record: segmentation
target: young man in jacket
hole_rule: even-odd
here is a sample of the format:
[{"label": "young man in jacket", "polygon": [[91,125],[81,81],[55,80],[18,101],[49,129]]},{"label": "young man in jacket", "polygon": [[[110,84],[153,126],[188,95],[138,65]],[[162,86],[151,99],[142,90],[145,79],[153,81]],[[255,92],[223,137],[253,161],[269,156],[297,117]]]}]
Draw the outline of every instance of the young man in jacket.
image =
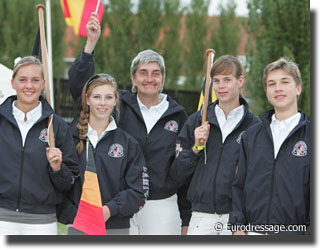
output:
[{"label": "young man in jacket", "polygon": [[[181,186],[186,180],[191,179],[190,186],[188,190],[188,198],[192,204],[192,214],[188,231],[188,235],[230,235],[231,231],[227,229],[227,224],[231,207],[231,189],[235,170],[237,165],[241,136],[247,128],[260,121],[249,110],[249,106],[241,94],[241,90],[245,82],[242,66],[238,59],[229,55],[218,57],[211,70],[211,75],[213,87],[218,100],[214,103],[208,106],[208,114],[207,118],[208,124],[201,125],[202,117],[202,112],[199,111],[191,115],[182,130],[177,139],[176,150],[176,158],[171,171],[172,178]],[[199,139],[204,139],[205,143]]]},{"label": "young man in jacket", "polygon": [[[133,59],[130,70],[133,89],[132,94],[128,91],[119,91],[121,101],[119,123],[119,127],[134,137],[139,143],[142,148],[148,170],[150,187],[148,199],[143,208],[131,219],[130,234],[172,235],[181,233],[181,216],[184,228],[188,225],[190,216],[190,209],[189,204],[183,196],[177,197],[177,188],[175,184],[171,179],[169,175],[169,170],[174,159],[176,138],[187,118],[184,108],[176,103],[170,96],[161,93],[165,80],[165,66],[163,57],[154,51],[150,50],[144,50]],[[100,36],[100,25],[95,13],[93,13],[87,25],[88,40],[83,51],[70,68],[69,75],[70,90],[74,99],[79,102],[82,89],[85,83],[94,73],[93,51]],[[178,199],[179,197],[179,210],[178,207]]]},{"label": "young man in jacket", "polygon": [[300,71],[295,63],[283,58],[281,58],[265,67],[263,79],[266,96],[275,109],[264,113],[260,116],[262,123],[251,128],[243,135],[237,172],[232,191],[232,211],[230,215],[230,222],[235,235],[256,234],[305,234],[310,232],[310,123],[303,112],[298,111],[297,102],[302,89]]}]

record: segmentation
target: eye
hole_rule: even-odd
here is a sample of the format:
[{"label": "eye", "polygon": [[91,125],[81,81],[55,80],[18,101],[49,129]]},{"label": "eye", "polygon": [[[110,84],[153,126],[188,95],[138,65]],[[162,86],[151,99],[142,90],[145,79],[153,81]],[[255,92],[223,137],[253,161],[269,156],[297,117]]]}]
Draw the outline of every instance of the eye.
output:
[{"label": "eye", "polygon": [[98,95],[94,95],[93,98],[95,99],[99,99],[101,97]]}]

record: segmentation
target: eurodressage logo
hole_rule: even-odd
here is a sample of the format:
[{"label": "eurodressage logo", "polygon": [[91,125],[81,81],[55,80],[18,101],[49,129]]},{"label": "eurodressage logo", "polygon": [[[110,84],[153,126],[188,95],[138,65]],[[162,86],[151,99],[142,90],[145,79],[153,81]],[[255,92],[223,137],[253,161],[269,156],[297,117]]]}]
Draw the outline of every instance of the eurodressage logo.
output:
[{"label": "eurodressage logo", "polygon": [[40,132],[40,134],[39,139],[44,142],[48,142],[48,129],[46,128],[44,129]]},{"label": "eurodressage logo", "polygon": [[114,144],[109,148],[108,155],[115,158],[119,158],[124,156],[123,147],[119,144],[115,143],[117,144]]},{"label": "eurodressage logo", "polygon": [[239,135],[237,139],[236,140],[237,143],[240,144],[241,144],[241,140],[242,136],[245,132],[246,131],[242,131]]},{"label": "eurodressage logo", "polygon": [[178,133],[178,129],[179,127],[177,122],[173,120],[169,121],[165,124],[164,130],[165,129],[172,132]]},{"label": "eurodressage logo", "polygon": [[307,155],[307,146],[305,142],[304,141],[300,141],[296,143],[293,149],[292,154],[295,156],[302,157]]}]

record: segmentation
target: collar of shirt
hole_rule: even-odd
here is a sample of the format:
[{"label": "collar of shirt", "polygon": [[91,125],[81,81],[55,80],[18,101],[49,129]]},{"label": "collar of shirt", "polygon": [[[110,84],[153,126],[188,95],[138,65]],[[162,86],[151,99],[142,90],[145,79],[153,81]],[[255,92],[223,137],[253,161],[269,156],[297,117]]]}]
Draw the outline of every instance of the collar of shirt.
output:
[{"label": "collar of shirt", "polygon": [[[40,101],[36,108],[26,113],[26,116],[25,113],[16,107],[16,102],[15,100],[12,104],[12,113],[16,120],[19,126],[20,126],[21,123],[22,127],[24,125],[31,124],[31,126],[41,117],[42,113],[42,104]],[[27,117],[27,121],[24,120],[25,116]]]},{"label": "collar of shirt", "polygon": [[158,98],[161,100],[159,104],[152,106],[148,109],[140,100],[137,94],[137,100],[139,107],[141,111],[144,110],[148,110],[151,112],[160,113],[162,114],[167,110],[168,106],[167,95],[162,93],[160,93]]},{"label": "collar of shirt", "polygon": [[160,93],[159,95],[160,103],[154,106],[151,106],[149,110],[144,104],[142,104],[137,95],[137,101],[144,120],[146,127],[148,135],[149,133],[153,127],[168,108],[169,107],[169,103],[167,100],[167,95],[165,94]]},{"label": "collar of shirt", "polygon": [[274,151],[275,155],[274,156],[276,157],[281,146],[284,141],[291,131],[297,126],[299,122],[301,117],[301,113],[299,111],[298,113],[286,119],[287,120],[280,121],[276,119],[275,114],[273,114],[272,119],[270,126],[273,138],[274,146]]},{"label": "collar of shirt", "polygon": [[117,126],[115,121],[113,117],[111,115],[111,121],[110,121],[108,126],[107,127],[103,132],[100,137],[101,138],[98,138],[98,134],[88,123],[88,130],[87,135],[90,141],[94,148],[96,148],[96,146],[100,140],[104,137],[107,132],[110,131],[117,129]]},{"label": "collar of shirt", "polygon": [[233,130],[242,118],[244,114],[244,105],[240,105],[240,106],[232,110],[229,114],[227,118],[226,118],[224,113],[222,109],[217,104],[215,107],[215,113],[221,130],[222,136],[222,141],[223,143],[226,138]]},{"label": "collar of shirt", "polygon": [[[17,122],[19,129],[21,133],[22,139],[22,145],[24,145],[26,137],[28,132],[34,124],[38,121],[42,114],[42,104],[40,101],[37,107],[30,111],[26,113],[26,114],[19,109],[15,106],[16,102],[15,100],[12,104],[12,113]],[[26,122],[24,119],[26,115],[27,119]]]}]

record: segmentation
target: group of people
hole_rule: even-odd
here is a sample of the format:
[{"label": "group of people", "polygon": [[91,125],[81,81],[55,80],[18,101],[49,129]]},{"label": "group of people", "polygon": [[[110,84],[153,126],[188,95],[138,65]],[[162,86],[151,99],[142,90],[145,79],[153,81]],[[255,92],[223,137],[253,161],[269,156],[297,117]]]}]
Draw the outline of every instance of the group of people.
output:
[{"label": "group of people", "polygon": [[[188,117],[184,109],[168,95],[162,93],[165,82],[165,65],[163,57],[153,50],[142,50],[132,61],[130,70],[132,91],[118,90],[116,80],[108,74],[95,74],[94,63],[94,49],[101,34],[97,13],[93,13],[87,25],[87,42],[82,52],[69,69],[69,83],[70,91],[76,103],[81,104],[81,113],[69,125],[56,115],[41,93],[44,87],[44,77],[43,68],[39,60],[31,56],[22,58],[14,67],[11,83],[17,94],[8,98],[0,107],[0,235],[36,234],[57,234],[56,221],[68,224],[68,235],[80,235],[85,233],[73,227],[84,187],[89,158],[92,152],[100,191],[98,195],[101,200],[107,235],[190,235],[311,234],[310,225],[310,123],[303,112],[298,110],[298,98],[302,90],[300,71],[296,63],[284,58],[271,63],[264,68],[263,83],[267,98],[274,109],[262,114],[259,119],[251,112],[242,92],[245,84],[242,65],[235,57],[228,55],[220,56],[212,66],[210,75],[217,100],[208,106],[207,122],[201,125],[202,111],[198,111]],[[53,115],[52,125],[54,129],[55,145],[48,145],[48,118]]]}]

